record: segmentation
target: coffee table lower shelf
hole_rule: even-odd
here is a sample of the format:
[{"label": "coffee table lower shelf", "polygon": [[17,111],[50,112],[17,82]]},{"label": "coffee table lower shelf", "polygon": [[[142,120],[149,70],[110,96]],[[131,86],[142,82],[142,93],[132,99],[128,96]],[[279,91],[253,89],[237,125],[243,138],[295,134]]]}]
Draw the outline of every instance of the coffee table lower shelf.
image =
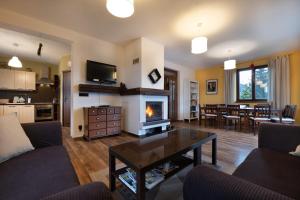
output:
[{"label": "coffee table lower shelf", "polygon": [[[160,182],[151,189],[151,190],[158,186],[163,182],[169,178],[176,174],[183,169],[190,165],[194,163],[193,159],[187,157],[183,155],[175,159],[170,160],[174,165],[178,166],[169,172],[164,175],[164,180]],[[136,193],[132,191],[129,187],[120,180],[119,175],[120,175],[126,172],[128,167],[123,167],[123,168],[116,170],[113,174],[114,177],[119,180],[120,183],[124,186],[130,191],[134,194],[136,194]],[[146,193],[148,191],[149,191],[145,186]]]}]

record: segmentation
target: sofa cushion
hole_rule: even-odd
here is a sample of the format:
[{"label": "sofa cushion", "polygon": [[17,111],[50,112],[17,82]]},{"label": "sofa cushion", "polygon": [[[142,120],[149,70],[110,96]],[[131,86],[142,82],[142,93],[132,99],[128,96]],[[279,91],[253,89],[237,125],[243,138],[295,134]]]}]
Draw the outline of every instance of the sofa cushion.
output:
[{"label": "sofa cushion", "polygon": [[38,199],[61,191],[75,186],[79,185],[78,180],[65,148],[62,146],[51,146],[53,147],[48,147],[31,151],[0,164],[0,199],[4,199],[8,200],[12,199],[16,200],[21,199]]},{"label": "sofa cushion", "polygon": [[243,163],[241,164],[233,174],[233,175],[247,180],[251,182],[285,195],[296,199],[300,199],[299,181],[300,179],[300,158],[288,154],[261,148],[253,150]]},{"label": "sofa cushion", "polygon": [[20,123],[17,118],[14,114],[9,115],[1,116],[0,117],[0,163],[1,163],[13,157],[17,156],[34,149],[29,139],[22,128]]}]

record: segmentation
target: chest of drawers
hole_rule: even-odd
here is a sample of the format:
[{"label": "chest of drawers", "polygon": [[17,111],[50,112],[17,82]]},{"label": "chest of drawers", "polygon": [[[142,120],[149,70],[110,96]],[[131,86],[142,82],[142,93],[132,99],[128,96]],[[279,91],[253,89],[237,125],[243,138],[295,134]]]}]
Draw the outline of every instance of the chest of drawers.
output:
[{"label": "chest of drawers", "polygon": [[84,133],[84,137],[89,140],[102,137],[115,135],[120,134],[121,130],[121,107],[116,107],[110,106],[112,107],[94,107],[84,108],[84,125],[85,129]]}]

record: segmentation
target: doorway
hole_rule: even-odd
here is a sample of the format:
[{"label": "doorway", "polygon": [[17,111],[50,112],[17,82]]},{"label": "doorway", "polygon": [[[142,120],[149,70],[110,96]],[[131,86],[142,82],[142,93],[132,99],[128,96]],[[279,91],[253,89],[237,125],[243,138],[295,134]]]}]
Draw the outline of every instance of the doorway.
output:
[{"label": "doorway", "polygon": [[63,95],[62,99],[63,105],[63,115],[62,113],[63,119],[63,126],[66,127],[70,127],[71,115],[71,71],[63,71]]},{"label": "doorway", "polygon": [[168,90],[170,91],[170,95],[168,98],[168,118],[172,121],[176,121],[178,116],[178,91],[178,73],[177,71],[165,68],[164,71],[164,90]]}]

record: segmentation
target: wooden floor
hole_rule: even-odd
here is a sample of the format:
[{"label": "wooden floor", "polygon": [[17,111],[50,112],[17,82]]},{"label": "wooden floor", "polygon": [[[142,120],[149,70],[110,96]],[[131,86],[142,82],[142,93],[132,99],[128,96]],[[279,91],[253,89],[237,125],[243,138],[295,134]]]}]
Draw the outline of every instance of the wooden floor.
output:
[{"label": "wooden floor", "polygon": [[[131,141],[138,140],[138,138],[124,133],[119,136],[104,138],[88,142],[82,139],[71,139],[68,127],[63,129],[63,140],[80,181],[81,185],[93,181],[102,181],[108,185],[108,147],[111,145],[115,145]],[[250,152],[252,150],[257,147],[257,137],[250,133],[244,133],[220,129],[206,128],[199,126],[197,122],[193,122],[189,123],[185,122],[177,122],[172,124],[177,128],[185,127],[213,132],[217,134],[217,153],[219,169],[226,173],[231,174],[236,168],[246,157]],[[203,160],[209,162],[211,159],[211,144],[209,143],[202,147],[203,155]]]}]

